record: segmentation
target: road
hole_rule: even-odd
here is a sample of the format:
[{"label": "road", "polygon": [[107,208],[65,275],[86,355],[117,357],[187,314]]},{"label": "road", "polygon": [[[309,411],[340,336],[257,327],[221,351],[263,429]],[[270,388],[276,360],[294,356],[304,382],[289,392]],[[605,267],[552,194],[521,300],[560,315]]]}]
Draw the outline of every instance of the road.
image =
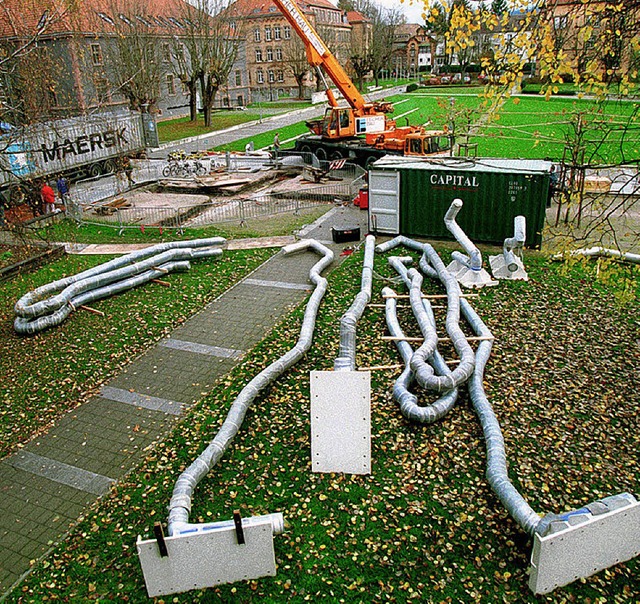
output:
[{"label": "road", "polygon": [[[212,147],[231,143],[244,138],[249,138],[268,131],[277,130],[296,123],[323,116],[327,105],[323,103],[311,107],[265,118],[260,121],[250,122],[224,130],[216,131],[200,136],[164,144],[159,148],[149,153],[149,157],[153,159],[165,159],[170,152],[183,150],[188,152],[206,150]],[[373,92],[366,95],[367,99],[372,101],[402,93],[406,90],[406,84]]]}]

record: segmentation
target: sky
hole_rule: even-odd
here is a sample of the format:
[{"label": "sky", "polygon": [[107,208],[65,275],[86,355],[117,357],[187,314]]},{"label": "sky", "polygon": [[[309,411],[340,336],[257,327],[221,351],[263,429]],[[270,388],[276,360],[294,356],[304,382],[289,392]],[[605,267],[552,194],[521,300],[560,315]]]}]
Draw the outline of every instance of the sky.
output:
[{"label": "sky", "polygon": [[407,0],[401,3],[400,0],[376,0],[376,3],[387,8],[399,8],[406,17],[408,23],[417,23],[422,24],[424,21],[421,16],[424,9],[424,5],[420,0],[411,2]]}]

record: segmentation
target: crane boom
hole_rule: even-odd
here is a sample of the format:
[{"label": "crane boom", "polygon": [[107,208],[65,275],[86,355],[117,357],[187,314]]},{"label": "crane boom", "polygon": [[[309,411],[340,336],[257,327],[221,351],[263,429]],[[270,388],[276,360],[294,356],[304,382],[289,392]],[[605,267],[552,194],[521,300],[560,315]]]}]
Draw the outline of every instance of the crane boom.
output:
[{"label": "crane boom", "polygon": [[[297,5],[294,0],[273,0],[276,5],[304,43],[308,62],[316,68],[321,66],[339,90],[347,102],[353,109],[355,114],[361,116],[370,115],[390,111],[380,104],[367,103],[335,57],[320,37]],[[331,91],[327,90],[328,101],[332,107],[337,107],[337,103]]]}]

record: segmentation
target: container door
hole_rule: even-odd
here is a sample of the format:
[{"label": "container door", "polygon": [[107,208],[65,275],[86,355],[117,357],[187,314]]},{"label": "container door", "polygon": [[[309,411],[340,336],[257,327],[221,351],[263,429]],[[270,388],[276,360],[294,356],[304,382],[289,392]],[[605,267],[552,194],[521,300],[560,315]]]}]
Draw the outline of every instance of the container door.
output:
[{"label": "container door", "polygon": [[371,231],[383,234],[399,234],[400,175],[398,171],[369,170],[369,226]]}]

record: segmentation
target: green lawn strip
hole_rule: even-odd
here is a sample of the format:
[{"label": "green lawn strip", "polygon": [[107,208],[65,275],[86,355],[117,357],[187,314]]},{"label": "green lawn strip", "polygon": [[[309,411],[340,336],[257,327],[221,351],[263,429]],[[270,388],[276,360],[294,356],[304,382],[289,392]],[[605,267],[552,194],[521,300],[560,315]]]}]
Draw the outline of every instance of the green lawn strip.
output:
[{"label": "green lawn strip", "polygon": [[90,305],[107,314],[103,317],[80,310],[71,314],[62,325],[30,337],[18,336],[13,329],[13,306],[20,297],[36,287],[92,267],[109,259],[102,256],[68,256],[31,273],[18,276],[0,285],[0,303],[2,351],[0,358],[0,373],[3,377],[3,412],[0,418],[0,456],[5,456],[67,410],[88,399],[105,380],[118,372],[138,355],[267,259],[275,249],[225,252],[219,260],[212,259],[193,261],[190,271],[166,275],[171,288],[151,283]]},{"label": "green lawn strip", "polygon": [[[484,439],[464,388],[456,408],[443,420],[425,427],[403,420],[389,394],[397,371],[379,371],[372,373],[372,474],[368,476],[321,475],[310,472],[308,374],[311,369],[330,369],[338,349],[339,318],[359,289],[362,249],[330,275],[330,285],[318,317],[314,345],[305,358],[256,400],[231,448],[196,491],[190,520],[200,522],[230,518],[237,507],[244,516],[282,511],[288,531],[275,539],[278,576],[166,597],[164,602],[364,602],[383,601],[470,602],[541,602],[527,588],[531,541],[512,521],[486,483]],[[491,287],[472,303],[497,337],[485,376],[487,393],[503,426],[511,476],[533,508],[543,513],[575,509],[602,496],[636,489],[640,474],[637,463],[639,436],[635,428],[637,363],[630,354],[638,334],[635,309],[616,305],[610,284],[594,286],[595,264],[558,265],[533,252],[524,259],[532,280]],[[90,509],[72,532],[6,602],[85,599],[148,602],[135,549],[136,536],[150,537],[154,521],[166,522],[166,508],[177,477],[215,435],[232,401],[248,381],[296,343],[303,310],[299,307],[206,396],[128,479]],[[543,597],[545,602],[588,601],[635,602],[638,561],[633,560]],[[358,365],[363,366],[399,363],[394,345],[379,338],[385,332],[383,308],[369,307],[358,327]],[[386,262],[376,257],[376,274],[391,277]],[[376,276],[373,302],[380,303],[379,288],[390,283]],[[427,280],[426,291],[443,291]],[[444,310],[435,311],[441,330]],[[406,328],[407,335],[416,335],[416,328]],[[409,311],[401,308],[403,325]]]},{"label": "green lawn strip", "polygon": [[197,122],[191,122],[187,116],[158,122],[158,132],[161,143],[175,141],[224,129],[241,124],[260,119],[261,115],[266,116],[302,108],[309,106],[309,102],[299,101],[283,101],[258,104],[251,105],[247,110],[241,111],[220,110],[213,113],[211,128],[205,126],[203,116],[199,114]]},{"label": "green lawn strip", "polygon": [[[639,157],[639,142],[637,134],[637,120],[631,120],[631,130],[625,131],[622,126],[634,115],[633,103],[611,102],[597,104],[591,99],[543,98],[514,97],[506,101],[497,120],[487,124],[473,140],[478,143],[478,154],[484,156],[536,158],[550,157],[556,160],[562,159],[565,142],[570,132],[572,114],[578,111],[582,112],[586,130],[592,130],[586,137],[587,145],[586,162],[606,164]],[[602,137],[600,131],[603,125],[612,131],[604,144],[599,144]]]}]

